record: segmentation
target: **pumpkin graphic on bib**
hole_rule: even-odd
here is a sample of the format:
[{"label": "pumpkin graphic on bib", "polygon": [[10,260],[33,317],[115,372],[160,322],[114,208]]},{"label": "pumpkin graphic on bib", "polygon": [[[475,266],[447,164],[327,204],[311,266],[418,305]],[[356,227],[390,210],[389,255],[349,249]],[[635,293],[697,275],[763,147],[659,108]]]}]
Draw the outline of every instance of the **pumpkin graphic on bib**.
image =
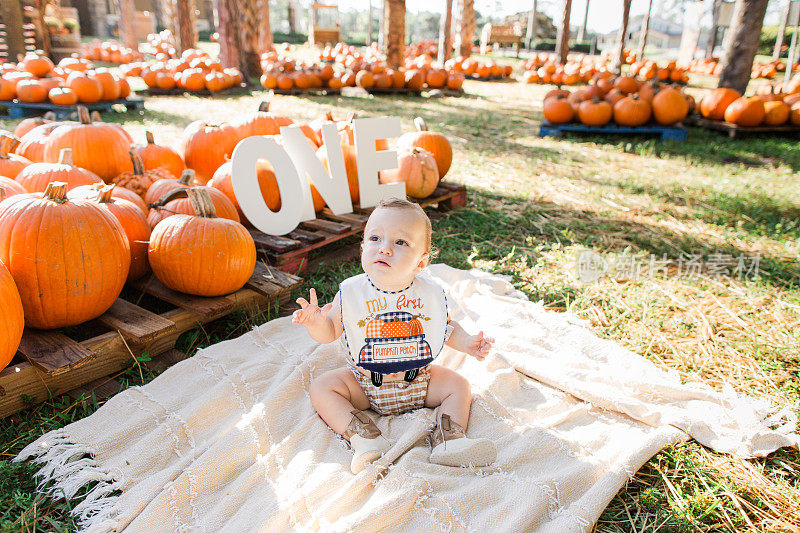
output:
[{"label": "pumpkin graphic on bib", "polygon": [[423,328],[421,323],[418,319],[414,319],[408,322],[410,328],[410,335],[419,335],[423,334]]},{"label": "pumpkin graphic on bib", "polygon": [[366,338],[378,338],[382,336],[382,328],[384,324],[383,320],[379,319],[374,319],[369,321],[366,327]]},{"label": "pumpkin graphic on bib", "polygon": [[381,328],[381,337],[386,338],[390,338],[407,337],[411,335],[411,326],[409,322],[395,321],[390,322],[384,322]]}]

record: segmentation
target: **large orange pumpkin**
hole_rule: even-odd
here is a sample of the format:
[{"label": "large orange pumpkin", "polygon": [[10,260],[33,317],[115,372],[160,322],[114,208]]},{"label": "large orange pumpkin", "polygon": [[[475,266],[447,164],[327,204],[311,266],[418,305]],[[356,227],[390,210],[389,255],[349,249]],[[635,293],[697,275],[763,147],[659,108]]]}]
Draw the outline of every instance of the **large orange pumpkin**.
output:
[{"label": "large orange pumpkin", "polygon": [[578,116],[581,123],[591,126],[602,126],[606,124],[611,120],[613,113],[613,109],[608,102],[600,100],[595,96],[590,100],[586,100],[581,103],[578,108]]},{"label": "large orange pumpkin", "polygon": [[429,131],[425,122],[420,116],[413,120],[418,131],[404,134],[398,139],[398,149],[410,149],[416,146],[422,148],[431,153],[436,161],[440,179],[443,179],[449,170],[452,163],[453,152],[449,140],[442,134],[437,132]]},{"label": "large orange pumpkin", "polygon": [[175,178],[180,176],[185,168],[185,164],[182,158],[176,151],[169,147],[156,144],[152,131],[146,131],[146,144],[142,145],[136,144],[133,147],[137,154],[142,160],[145,170],[153,170],[159,168],[166,170]]},{"label": "large orange pumpkin", "polygon": [[6,367],[12,360],[20,343],[24,328],[24,313],[21,299],[14,280],[4,264],[0,261],[0,370]]},{"label": "large orange pumpkin", "polygon": [[74,71],[67,77],[66,86],[72,90],[77,97],[79,102],[86,103],[96,103],[103,97],[103,88],[100,82],[93,77],[89,77],[85,72]]},{"label": "large orange pumpkin", "polygon": [[148,214],[147,219],[151,229],[156,227],[161,221],[176,214],[185,214],[192,215],[196,214],[186,192],[190,189],[200,188],[209,196],[219,217],[241,222],[235,206],[223,192],[208,186],[198,186],[175,189],[166,194],[156,202],[150,205],[151,209]]},{"label": "large orange pumpkin", "polygon": [[55,118],[53,111],[48,111],[43,116],[23,119],[15,128],[13,132],[14,136],[20,139],[27,133],[36,127],[44,124],[48,124],[53,122]]},{"label": "large orange pumpkin", "polygon": [[404,182],[406,186],[406,195],[417,198],[426,198],[434,192],[440,180],[436,162],[432,155],[424,149],[417,147],[410,149],[403,149],[398,151],[398,168],[379,171],[379,179],[381,183],[391,183]]},{"label": "large orange pumpkin", "polygon": [[78,106],[79,123],[63,123],[51,132],[45,144],[44,160],[50,162],[57,162],[62,149],[71,147],[74,165],[90,170],[107,182],[124,172],[130,172],[132,168],[131,158],[128,153],[131,144],[130,138],[119,125],[100,122],[93,122],[86,107]]},{"label": "large orange pumpkin", "polygon": [[723,120],[727,107],[735,100],[741,96],[739,92],[733,89],[727,88],[718,88],[710,91],[704,96],[700,103],[700,113],[705,117],[714,120]]},{"label": "large orange pumpkin", "polygon": [[231,126],[237,130],[239,138],[242,139],[252,136],[261,135],[277,135],[280,133],[278,124],[273,114],[269,112],[269,101],[264,101],[260,104],[257,112],[239,117],[231,122]]},{"label": "large orange pumpkin", "polygon": [[124,199],[111,196],[115,185],[104,185],[98,192],[96,197],[93,201],[117,219],[125,232],[130,248],[130,268],[128,273],[127,280],[134,280],[140,278],[148,272],[149,268],[147,253],[150,234],[150,228],[144,215],[138,206]]},{"label": "large orange pumpkin", "polygon": [[559,94],[554,97],[548,98],[545,99],[543,105],[543,114],[545,119],[551,123],[556,124],[569,123],[574,117],[574,110],[563,94]]},{"label": "large orange pumpkin", "polygon": [[768,101],[764,103],[765,112],[764,123],[766,125],[783,125],[789,120],[790,112],[790,106],[781,101]]},{"label": "large orange pumpkin", "polygon": [[[120,186],[115,186],[111,193],[112,197],[126,200],[134,204],[142,211],[143,215],[147,216],[149,211],[143,199],[138,194],[131,190]],[[68,199],[83,199],[92,200],[96,198],[100,190],[105,184],[103,183],[96,183],[94,184],[77,187],[69,191],[67,195]]]},{"label": "large orange pumpkin", "polygon": [[671,125],[681,121],[685,118],[689,111],[688,107],[688,102],[680,90],[668,87],[657,92],[652,100],[653,114],[657,123],[664,125]]},{"label": "large orange pumpkin", "polygon": [[40,162],[31,164],[21,171],[15,179],[29,192],[41,192],[45,191],[49,183],[54,181],[65,182],[68,190],[81,186],[104,182],[96,174],[83,168],[78,167],[73,164],[71,148],[62,149],[57,163]]},{"label": "large orange pumpkin", "polygon": [[19,194],[25,194],[29,192],[19,183],[13,179],[4,176],[0,176],[0,201],[6,198]]},{"label": "large orange pumpkin", "polygon": [[19,139],[11,135],[0,135],[0,175],[11,178],[15,178],[21,170],[30,165],[31,161],[24,157],[13,153],[20,143]]},{"label": "large orange pumpkin", "polygon": [[239,139],[236,129],[228,123],[214,124],[199,120],[192,123],[185,129],[182,139],[182,148],[183,156],[186,166],[196,171],[195,179],[200,184],[204,184],[212,177],[214,173],[225,161],[226,156],[230,157]]},{"label": "large orange pumpkin", "polygon": [[634,127],[642,125],[647,122],[650,118],[652,111],[651,105],[645,100],[640,100],[636,94],[632,96],[627,96],[619,100],[613,107],[613,113],[614,121],[618,124],[624,126]]},{"label": "large orange pumpkin", "polygon": [[150,237],[148,255],[153,272],[164,285],[174,290],[195,295],[211,297],[229,294],[241,288],[253,274],[256,260],[256,251],[254,241],[245,227],[237,222],[216,217],[214,205],[204,189],[192,188],[185,190],[196,216],[177,214],[163,221],[154,228]]},{"label": "large orange pumpkin", "polygon": [[725,121],[734,123],[740,126],[749,127],[758,126],[763,122],[765,115],[765,110],[763,101],[756,96],[751,97],[741,97],[737,99],[728,106],[725,111],[724,116]]},{"label": "large orange pumpkin", "polygon": [[[19,144],[14,150],[15,153],[31,162],[43,162],[46,143],[50,135],[55,128],[65,123],[63,122],[52,122],[54,123],[44,124],[36,127],[19,139]],[[0,143],[0,159],[2,159],[2,146]]]},{"label": "large orange pumpkin", "polygon": [[114,217],[86,199],[69,201],[66,196],[67,184],[59,182],[51,182],[44,194],[17,195],[4,201],[0,207],[0,259],[8,268],[17,285],[22,302],[27,326],[43,329],[49,329],[75,325],[97,317],[106,311],[118,297],[126,280],[130,264],[130,249],[122,227]]}]

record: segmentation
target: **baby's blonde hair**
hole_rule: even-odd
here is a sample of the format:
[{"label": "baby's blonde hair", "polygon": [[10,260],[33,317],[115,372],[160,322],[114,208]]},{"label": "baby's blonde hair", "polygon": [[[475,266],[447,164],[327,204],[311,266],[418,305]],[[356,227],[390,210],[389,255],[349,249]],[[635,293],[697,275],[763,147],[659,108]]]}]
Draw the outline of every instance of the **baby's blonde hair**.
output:
[{"label": "baby's blonde hair", "polygon": [[374,210],[381,209],[397,209],[409,211],[413,211],[421,217],[425,225],[425,251],[429,254],[429,258],[435,257],[439,252],[432,245],[432,227],[430,219],[423,209],[417,204],[401,198],[388,198],[380,201]]}]

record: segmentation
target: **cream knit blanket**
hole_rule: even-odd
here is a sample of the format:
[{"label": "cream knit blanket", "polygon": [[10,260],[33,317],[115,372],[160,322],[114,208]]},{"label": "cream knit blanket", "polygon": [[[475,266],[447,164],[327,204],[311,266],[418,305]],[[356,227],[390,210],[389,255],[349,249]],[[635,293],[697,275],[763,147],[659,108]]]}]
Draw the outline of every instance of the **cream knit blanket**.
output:
[{"label": "cream knit blanket", "polygon": [[746,457],[763,456],[778,448],[800,444],[791,412],[772,413],[768,404],[695,384],[682,385],[676,375],[665,373],[640,356],[599,337],[569,315],[552,313],[529,301],[502,277],[433,265],[428,271],[445,286],[457,308],[451,311],[468,331],[483,329],[498,341],[484,363],[450,350],[436,362],[457,369],[472,382],[474,398],[467,435],[492,437],[499,449],[496,464],[486,468],[450,468],[429,463],[425,436],[432,427],[433,410],[425,409],[393,417],[372,417],[394,445],[385,457],[356,476],[350,474],[348,445],[328,428],[311,407],[307,388],[314,377],[344,363],[344,355],[336,351],[336,343],[320,346],[286,318],[276,319],[234,340],[219,343],[168,369],[150,384],[120,392],[93,415],[40,437],[18,455],[44,464],[38,475],[46,489],[71,499],[85,485],[96,482],[74,510],[86,531],[353,531],[587,531],[634,472],[666,444],[691,437],[716,450]]}]

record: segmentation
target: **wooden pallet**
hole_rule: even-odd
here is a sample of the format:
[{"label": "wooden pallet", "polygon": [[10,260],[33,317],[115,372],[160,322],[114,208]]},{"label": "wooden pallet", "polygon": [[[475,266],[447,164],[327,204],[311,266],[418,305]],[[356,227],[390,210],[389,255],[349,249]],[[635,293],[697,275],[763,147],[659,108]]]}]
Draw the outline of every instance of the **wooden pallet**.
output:
[{"label": "wooden pallet", "polygon": [[385,88],[371,87],[364,89],[370,94],[397,94],[409,96],[421,96],[422,90],[414,90],[407,88],[393,88],[395,87]]},{"label": "wooden pallet", "polygon": [[334,89],[321,87],[319,88],[315,88],[301,89],[297,88],[287,89],[279,89],[277,88],[268,90],[271,97],[273,94],[294,96],[299,95],[324,96],[333,95],[341,95],[341,89]]},{"label": "wooden pallet", "polygon": [[483,77],[479,77],[476,75],[468,75],[464,77],[468,80],[479,81],[497,81],[510,82],[517,81],[511,76],[503,76],[503,75]]},{"label": "wooden pallet", "polygon": [[660,135],[662,140],[666,140],[685,141],[687,137],[687,131],[682,125],[670,126],[664,126],[651,124],[635,127],[627,127],[614,124],[608,124],[604,126],[588,126],[576,123],[558,124],[554,124],[544,121],[540,127],[539,134],[540,137],[551,136],[560,137],[565,132],[571,132],[595,134],[631,134]]},{"label": "wooden pallet", "polygon": [[220,91],[213,92],[207,89],[203,89],[198,91],[190,91],[184,88],[176,87],[171,89],[149,88],[135,91],[138,94],[143,94],[149,96],[180,96],[186,94],[186,95],[201,96],[224,96],[234,94],[242,94],[247,85],[243,83],[238,86],[231,87]]},{"label": "wooden pallet", "polygon": [[16,412],[33,403],[39,403],[50,397],[76,390],[73,395],[84,395],[96,386],[107,384],[110,380],[104,377],[131,366],[135,357],[146,353],[163,365],[165,360],[175,359],[175,354],[156,357],[172,350],[179,335],[201,323],[206,323],[223,317],[238,309],[268,308],[288,301],[292,290],[300,284],[301,279],[259,262],[252,277],[242,289],[228,296],[209,298],[192,296],[172,291],[151,276],[129,285],[126,290],[148,301],[147,305],[119,298],[109,310],[97,319],[81,325],[85,339],[75,340],[76,329],[45,331],[26,328],[17,354],[11,364],[0,372],[0,418]]},{"label": "wooden pallet", "polygon": [[130,98],[91,104],[79,104],[67,106],[48,103],[24,103],[17,100],[0,102],[0,118],[8,118],[15,119],[42,115],[47,112],[54,112],[56,119],[64,119],[73,116],[77,116],[77,105],[84,105],[90,112],[94,111],[107,112],[112,110],[114,105],[120,105],[125,107],[127,111],[134,110],[144,110],[144,99],[135,97],[128,97]]},{"label": "wooden pallet", "polygon": [[725,133],[731,138],[735,138],[743,135],[754,134],[760,134],[790,136],[798,135],[800,132],[800,126],[791,125],[791,124],[776,126],[758,126],[752,127],[740,126],[730,122],[713,120],[693,115],[687,119],[686,123],[707,129],[718,131]]},{"label": "wooden pallet", "polygon": [[[357,209],[352,213],[335,215],[326,207],[317,219],[301,223],[298,229],[284,236],[275,236],[266,234],[251,228],[250,232],[254,239],[258,251],[273,265],[280,269],[293,274],[303,274],[311,267],[350,259],[359,253],[359,242],[344,246],[342,240],[362,233],[372,209],[365,210]],[[466,186],[441,182],[432,195],[424,200],[409,198],[423,207],[436,205],[439,210],[449,210],[466,205]],[[317,257],[311,257],[310,252],[325,247],[327,248]]]}]

